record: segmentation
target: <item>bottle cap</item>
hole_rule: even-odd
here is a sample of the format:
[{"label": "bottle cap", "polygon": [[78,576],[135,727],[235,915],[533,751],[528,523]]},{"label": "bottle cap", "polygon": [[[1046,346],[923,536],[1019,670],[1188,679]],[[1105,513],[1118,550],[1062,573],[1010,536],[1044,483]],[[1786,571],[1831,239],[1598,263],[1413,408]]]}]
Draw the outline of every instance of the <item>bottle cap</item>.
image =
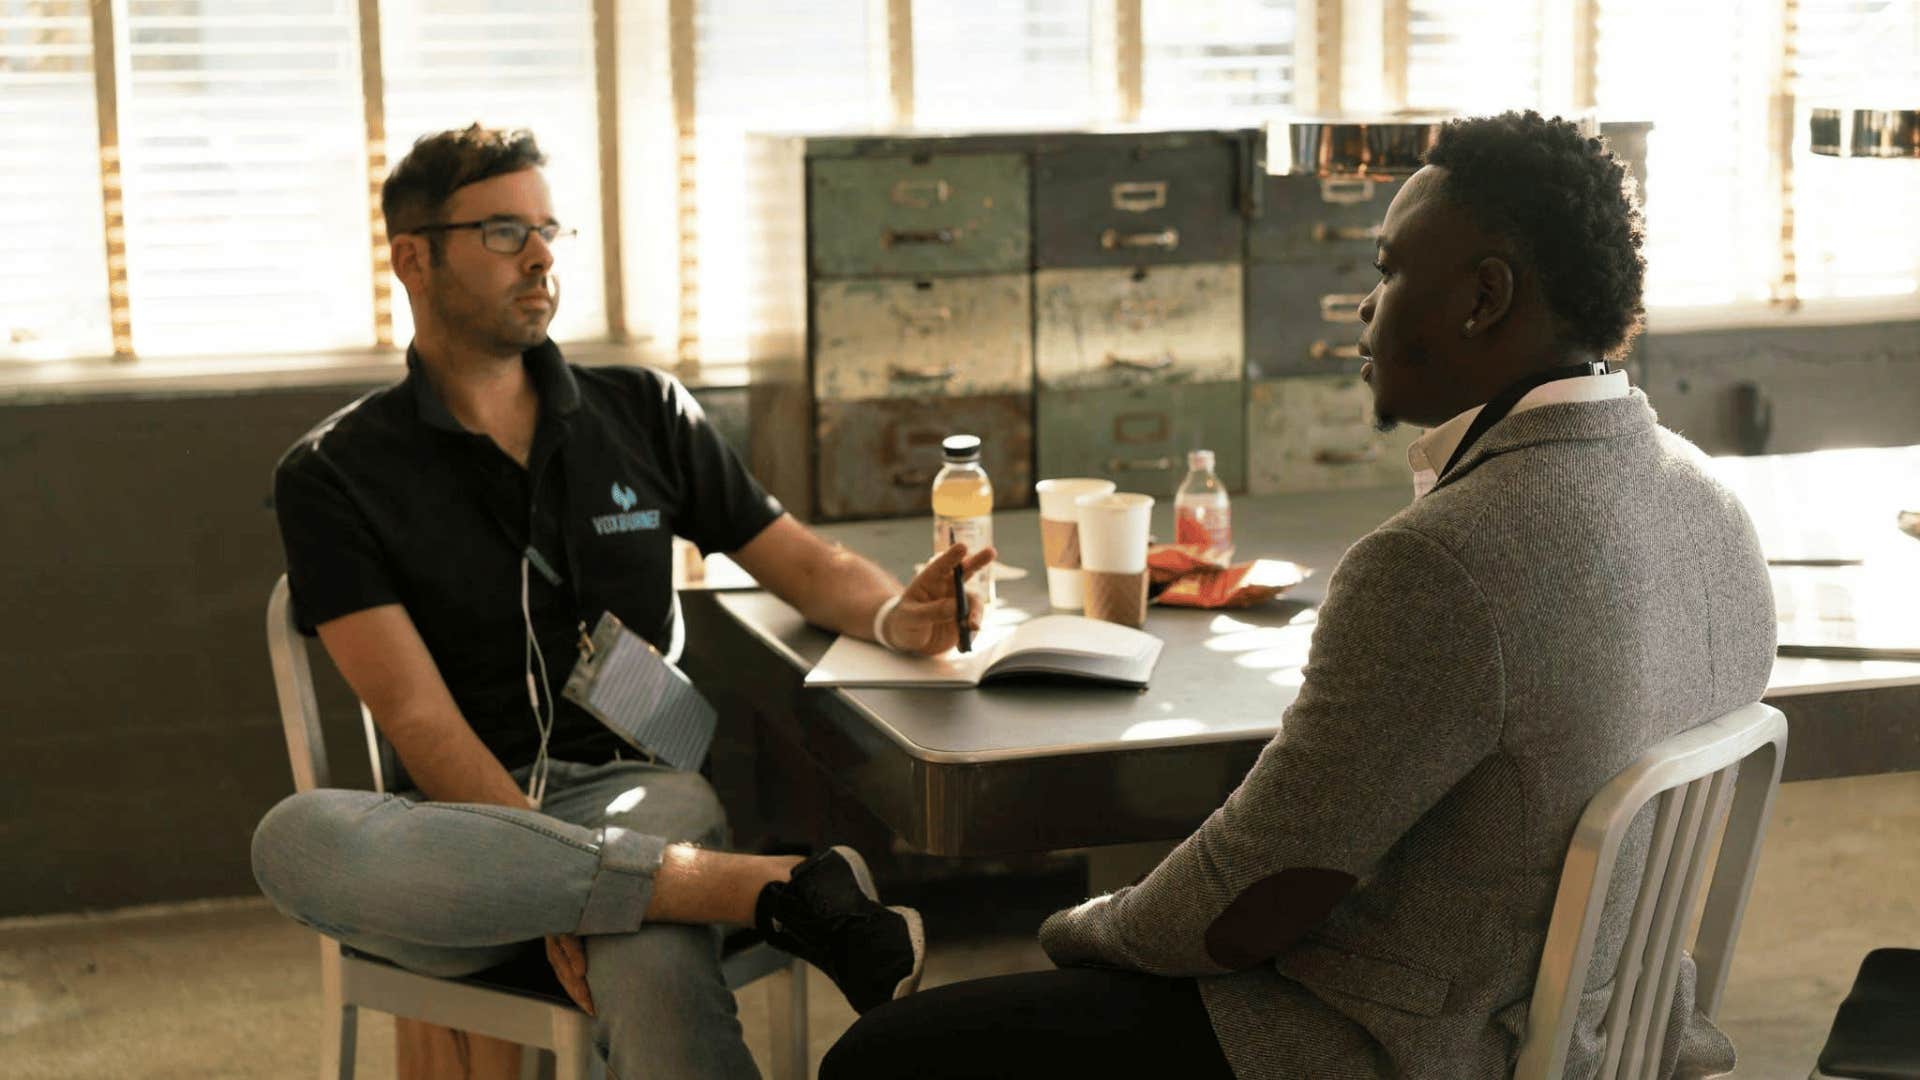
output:
[{"label": "bottle cap", "polygon": [[1215,466],[1215,455],[1212,450],[1204,449],[1198,449],[1189,451],[1188,458],[1189,470],[1201,470],[1212,471]]},{"label": "bottle cap", "polygon": [[946,461],[964,463],[979,460],[982,440],[977,436],[965,434],[947,436],[941,444]]}]

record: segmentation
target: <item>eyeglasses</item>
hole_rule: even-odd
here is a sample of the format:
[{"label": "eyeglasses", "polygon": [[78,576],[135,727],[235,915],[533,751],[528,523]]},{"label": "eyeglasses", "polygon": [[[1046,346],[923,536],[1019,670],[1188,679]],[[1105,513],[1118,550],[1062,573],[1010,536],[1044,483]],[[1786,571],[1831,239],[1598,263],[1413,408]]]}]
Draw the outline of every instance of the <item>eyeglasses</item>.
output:
[{"label": "eyeglasses", "polygon": [[494,218],[484,220],[424,225],[410,231],[418,233],[440,232],[467,229],[479,229],[482,244],[487,250],[503,254],[518,254],[523,251],[530,235],[537,233],[549,246],[558,240],[577,236],[577,230],[563,228],[555,224],[533,226],[512,218]]}]

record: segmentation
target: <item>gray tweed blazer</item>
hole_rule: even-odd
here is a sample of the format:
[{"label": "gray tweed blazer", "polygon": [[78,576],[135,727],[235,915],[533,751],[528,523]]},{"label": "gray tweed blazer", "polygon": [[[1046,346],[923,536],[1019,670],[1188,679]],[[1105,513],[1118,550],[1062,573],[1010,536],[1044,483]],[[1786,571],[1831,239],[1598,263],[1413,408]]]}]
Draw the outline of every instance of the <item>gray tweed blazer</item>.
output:
[{"label": "gray tweed blazer", "polygon": [[[1277,734],[1227,802],[1139,884],[1056,914],[1041,927],[1040,941],[1054,961],[1196,977],[1222,1047],[1239,1077],[1494,1077],[1511,1075],[1563,860],[1578,818],[1592,794],[1652,743],[1761,697],[1775,649],[1772,592],[1751,523],[1732,495],[1708,476],[1699,450],[1661,426],[1638,390],[1621,399],[1544,406],[1501,420],[1424,496],[1352,546],[1331,575],[1300,693]],[[1256,884],[1316,874],[1357,882],[1319,920],[1253,966],[1220,963],[1208,948],[1210,927]],[[1596,1033],[1637,885],[1637,871],[1616,875],[1565,1075],[1590,1076],[1603,1049]],[[1696,1009],[1689,960],[1670,1017],[1662,1075],[1711,1075],[1733,1067],[1732,1045]],[[1646,848],[1647,814],[1621,854],[1624,869]]]}]

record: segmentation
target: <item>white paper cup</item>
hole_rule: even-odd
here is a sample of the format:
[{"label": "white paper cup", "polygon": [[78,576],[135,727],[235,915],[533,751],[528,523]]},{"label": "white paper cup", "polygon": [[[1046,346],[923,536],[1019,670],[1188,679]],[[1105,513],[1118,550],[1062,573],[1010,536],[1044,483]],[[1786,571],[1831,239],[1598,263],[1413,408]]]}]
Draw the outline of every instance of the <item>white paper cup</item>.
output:
[{"label": "white paper cup", "polygon": [[1106,493],[1080,496],[1076,501],[1082,568],[1111,574],[1145,572],[1153,497],[1136,493]]},{"label": "white paper cup", "polygon": [[1150,518],[1155,499],[1142,493],[1114,493],[1082,496],[1077,500],[1085,614],[1090,617],[1136,627],[1145,625],[1148,585],[1147,552]]},{"label": "white paper cup", "polygon": [[[1079,566],[1077,533],[1078,513],[1075,503],[1081,496],[1110,494],[1116,489],[1113,481],[1095,478],[1054,478],[1040,481],[1036,486],[1039,502],[1050,606],[1059,610],[1080,610],[1084,605],[1082,575]],[[1063,528],[1070,528],[1075,534],[1071,541],[1062,541]],[[1063,552],[1067,565],[1053,565]]]}]

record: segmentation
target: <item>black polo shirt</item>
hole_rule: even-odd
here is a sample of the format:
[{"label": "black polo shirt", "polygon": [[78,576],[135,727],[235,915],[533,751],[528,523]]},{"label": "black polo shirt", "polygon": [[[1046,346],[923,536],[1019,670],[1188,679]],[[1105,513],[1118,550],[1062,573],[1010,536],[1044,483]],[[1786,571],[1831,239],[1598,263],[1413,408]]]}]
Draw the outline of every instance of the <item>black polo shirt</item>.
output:
[{"label": "black polo shirt", "polygon": [[530,543],[561,581],[557,586],[536,567],[528,575],[531,615],[557,710],[550,752],[555,759],[594,762],[610,759],[619,741],[592,717],[559,695],[577,655],[580,630],[609,610],[668,655],[678,655],[680,622],[672,581],[672,536],[686,537],[707,553],[737,551],[783,513],[781,505],[754,481],[677,379],[641,368],[581,368],[567,363],[549,341],[523,354],[542,406],[527,468],[522,468],[487,436],[466,431],[448,411],[410,350],[405,380],[370,394],[323,421],[286,452],[275,473],[275,499],[297,622],[303,632],[352,612],[395,602],[405,606],[468,723],[507,768],[532,763],[539,739],[527,692],[520,566]]}]

